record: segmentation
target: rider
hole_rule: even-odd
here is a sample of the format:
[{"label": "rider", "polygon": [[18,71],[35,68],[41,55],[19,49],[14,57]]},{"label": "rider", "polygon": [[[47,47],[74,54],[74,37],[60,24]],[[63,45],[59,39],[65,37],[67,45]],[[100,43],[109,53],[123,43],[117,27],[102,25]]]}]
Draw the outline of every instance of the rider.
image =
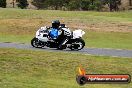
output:
[{"label": "rider", "polygon": [[61,25],[59,20],[55,20],[53,21],[52,22],[52,28],[51,26],[52,30],[50,32],[50,36],[52,39],[56,39],[57,40],[59,44],[58,49],[62,49],[62,47],[64,44],[66,40],[65,36],[64,38],[64,33],[62,29],[61,31]]},{"label": "rider", "polygon": [[52,25],[50,33],[50,37],[53,39],[57,39],[59,35],[59,31],[60,27],[59,29],[60,24],[59,20],[54,20],[56,21],[52,21]]}]

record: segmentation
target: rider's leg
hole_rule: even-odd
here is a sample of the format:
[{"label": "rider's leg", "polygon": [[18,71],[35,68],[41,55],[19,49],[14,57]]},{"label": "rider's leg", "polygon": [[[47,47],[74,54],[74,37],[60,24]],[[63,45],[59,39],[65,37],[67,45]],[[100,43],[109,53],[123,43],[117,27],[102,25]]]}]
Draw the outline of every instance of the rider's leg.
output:
[{"label": "rider's leg", "polygon": [[63,49],[61,48],[68,42],[69,38],[67,37],[65,37],[62,41],[62,43],[61,41],[58,47],[59,49]]}]

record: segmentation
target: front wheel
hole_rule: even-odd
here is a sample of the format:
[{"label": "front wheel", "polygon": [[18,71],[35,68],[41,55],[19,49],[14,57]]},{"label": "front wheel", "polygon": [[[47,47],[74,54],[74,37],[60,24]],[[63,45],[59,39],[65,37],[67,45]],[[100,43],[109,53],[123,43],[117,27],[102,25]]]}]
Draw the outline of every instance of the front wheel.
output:
[{"label": "front wheel", "polygon": [[37,38],[35,36],[31,41],[31,45],[36,48],[37,48],[41,47],[39,46],[39,42]]},{"label": "front wheel", "polygon": [[85,44],[84,40],[80,38],[79,39],[75,39],[72,43],[71,48],[71,50],[80,50],[84,48]]}]

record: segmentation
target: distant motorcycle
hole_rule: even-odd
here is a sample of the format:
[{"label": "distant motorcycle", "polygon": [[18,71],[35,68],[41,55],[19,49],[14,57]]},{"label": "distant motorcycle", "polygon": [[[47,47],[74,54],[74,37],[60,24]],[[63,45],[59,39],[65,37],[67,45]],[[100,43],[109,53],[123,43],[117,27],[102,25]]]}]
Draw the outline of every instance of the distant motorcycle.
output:
[{"label": "distant motorcycle", "polygon": [[[72,50],[80,50],[84,48],[85,44],[84,39],[83,41],[82,37],[85,33],[84,31],[80,30],[71,31],[68,27],[65,26],[65,24],[61,24],[60,29],[58,32],[59,36],[56,38],[52,38],[52,36],[50,34],[51,30],[52,32],[51,27],[48,27],[44,26],[46,27],[41,27],[36,33],[36,37],[34,37],[31,41],[31,45],[36,48],[42,48],[46,46],[47,47],[52,48],[56,48],[61,50],[63,49],[70,48]],[[62,40],[63,42],[62,46],[60,49],[59,46]],[[65,37],[65,41],[63,41],[64,39]]]}]

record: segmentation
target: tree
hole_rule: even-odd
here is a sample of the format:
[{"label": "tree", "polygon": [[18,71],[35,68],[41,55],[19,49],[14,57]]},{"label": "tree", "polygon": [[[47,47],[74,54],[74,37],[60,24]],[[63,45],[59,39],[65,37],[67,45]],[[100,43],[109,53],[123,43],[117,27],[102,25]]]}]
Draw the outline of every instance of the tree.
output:
[{"label": "tree", "polygon": [[129,0],[129,5],[132,6],[132,0]]},{"label": "tree", "polygon": [[15,0],[11,0],[13,1],[11,2],[13,9],[15,6]]},{"label": "tree", "polygon": [[67,5],[68,4],[70,0],[33,0],[32,3],[32,4],[38,8],[39,9],[47,9],[48,8],[57,10],[62,8],[62,7]]},{"label": "tree", "polygon": [[121,0],[103,0],[101,1],[105,4],[103,5],[107,4],[109,7],[110,11],[118,11],[119,9],[119,5],[121,5]]},{"label": "tree", "polygon": [[98,10],[99,12],[100,8],[101,10],[102,4],[100,0],[70,0],[69,4],[68,5],[69,10]]},{"label": "tree", "polygon": [[47,5],[47,7],[48,7],[55,10],[61,9],[64,5],[65,7],[65,4],[67,0],[45,0],[45,5]]},{"label": "tree", "polygon": [[18,7],[20,7],[22,9],[26,9],[28,5],[29,5],[27,0],[17,0],[18,4],[17,3]]},{"label": "tree", "polygon": [[33,0],[32,3],[32,4],[38,8],[38,9],[42,9],[47,7],[46,2],[45,1],[47,0]]},{"label": "tree", "polygon": [[70,10],[79,10],[81,6],[80,7],[81,3],[80,5],[81,1],[82,0],[70,0],[70,2],[68,4],[67,8]]},{"label": "tree", "polygon": [[80,2],[81,6],[81,9],[84,10],[100,10],[102,6],[102,4],[100,0],[81,0],[81,4]]},{"label": "tree", "polygon": [[5,8],[6,8],[6,0],[0,0],[0,7]]},{"label": "tree", "polygon": [[56,9],[54,10],[62,9],[63,7],[70,10],[97,10],[97,11],[101,10],[103,6],[107,4],[109,6],[110,10],[111,11],[115,10],[116,12],[119,8],[117,7],[121,4],[121,0],[33,0],[32,3],[32,4],[38,8],[39,9]]}]

